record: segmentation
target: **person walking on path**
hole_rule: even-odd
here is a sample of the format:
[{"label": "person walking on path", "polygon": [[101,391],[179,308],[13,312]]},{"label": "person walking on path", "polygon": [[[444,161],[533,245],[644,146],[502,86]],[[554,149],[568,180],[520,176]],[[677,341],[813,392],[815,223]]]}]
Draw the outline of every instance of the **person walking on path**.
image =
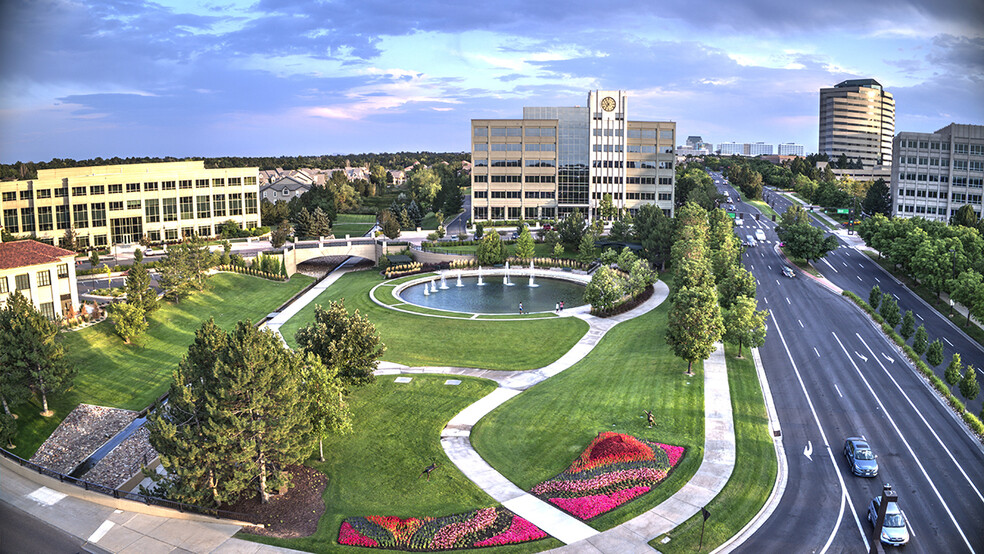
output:
[{"label": "person walking on path", "polygon": [[562,312],[564,308],[564,301],[560,301],[559,306],[559,311],[561,311]]},{"label": "person walking on path", "polygon": [[560,303],[558,302],[556,303],[555,304],[555,312],[558,313],[560,312]]},{"label": "person walking on path", "polygon": [[523,305],[521,301],[519,304],[519,313],[522,314],[523,314]]}]

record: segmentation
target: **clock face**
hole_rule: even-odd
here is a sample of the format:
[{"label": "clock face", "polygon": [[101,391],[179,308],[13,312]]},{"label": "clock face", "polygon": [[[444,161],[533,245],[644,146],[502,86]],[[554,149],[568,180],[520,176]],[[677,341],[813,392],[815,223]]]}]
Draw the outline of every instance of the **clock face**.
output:
[{"label": "clock face", "polygon": [[602,109],[609,112],[615,109],[616,105],[616,101],[611,97],[605,97],[601,102]]}]

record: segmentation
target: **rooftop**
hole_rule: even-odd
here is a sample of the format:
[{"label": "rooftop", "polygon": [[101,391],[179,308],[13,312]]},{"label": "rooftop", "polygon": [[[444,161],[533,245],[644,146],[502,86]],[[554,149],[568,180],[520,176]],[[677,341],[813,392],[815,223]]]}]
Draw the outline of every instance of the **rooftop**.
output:
[{"label": "rooftop", "polygon": [[0,270],[37,265],[59,262],[63,257],[76,255],[72,251],[31,240],[21,240],[8,242],[0,242]]},{"label": "rooftop", "polygon": [[873,79],[853,79],[843,81],[834,86],[835,88],[856,87],[864,87],[882,89],[882,85],[877,81]]}]

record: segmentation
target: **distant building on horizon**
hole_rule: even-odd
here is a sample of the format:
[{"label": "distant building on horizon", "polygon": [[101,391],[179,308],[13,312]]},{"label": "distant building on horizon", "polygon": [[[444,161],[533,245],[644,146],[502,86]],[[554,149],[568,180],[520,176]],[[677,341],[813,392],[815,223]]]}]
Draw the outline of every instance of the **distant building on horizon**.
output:
[{"label": "distant building on horizon", "polygon": [[803,145],[792,143],[783,143],[778,145],[778,155],[783,156],[804,156],[805,149]]},{"label": "distant building on horizon", "polygon": [[894,138],[893,146],[895,154],[891,167],[892,213],[899,217],[921,217],[932,220],[947,221],[962,205],[971,205],[979,218],[984,211],[982,200],[984,186],[984,125],[951,124],[932,133],[901,132]]},{"label": "distant building on horizon", "polygon": [[895,106],[893,95],[886,91],[879,82],[873,79],[844,80],[831,88],[821,88],[819,100],[819,131],[818,152],[826,155],[835,163],[842,154],[851,161],[861,160],[864,169],[870,173],[875,166],[882,165],[886,168],[892,164]]},{"label": "distant building on horizon", "polygon": [[773,145],[762,142],[750,143],[744,143],[728,142],[718,144],[718,152],[723,156],[737,155],[741,156],[754,157],[762,155],[769,155],[773,154]]},{"label": "distant building on horizon", "polygon": [[624,91],[599,91],[589,91],[587,107],[523,107],[523,119],[475,119],[471,121],[472,183],[472,221],[532,220],[562,217],[577,210],[591,218],[598,217],[598,208],[605,196],[611,196],[615,207],[634,213],[645,204],[655,204],[672,217],[674,204],[676,123],[669,121],[632,121],[628,119],[627,96]]}]

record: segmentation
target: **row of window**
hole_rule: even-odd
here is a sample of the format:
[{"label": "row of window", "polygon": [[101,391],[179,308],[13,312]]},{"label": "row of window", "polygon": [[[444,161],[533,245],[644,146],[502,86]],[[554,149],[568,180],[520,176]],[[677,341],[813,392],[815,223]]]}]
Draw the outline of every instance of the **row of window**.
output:
[{"label": "row of window", "polygon": [[520,207],[474,207],[474,220],[518,220],[523,218],[525,213],[525,219],[555,218],[556,209],[552,207],[526,207],[524,213],[524,208]]},{"label": "row of window", "polygon": [[[920,182],[943,183],[945,184],[950,182],[948,175],[920,174],[909,173],[899,176],[903,180]],[[984,183],[984,178],[978,177],[954,176],[951,183],[955,186],[965,186],[975,188],[981,188]]]},{"label": "row of window", "polygon": [[[910,156],[901,156],[900,163],[911,165],[937,166],[945,168],[950,168],[950,158],[934,158]],[[966,170],[979,172],[984,171],[984,162],[980,161],[958,160],[953,160],[952,164],[952,168],[956,170]]]},{"label": "row of window", "polygon": [[[492,127],[490,133],[488,127],[474,127],[474,137],[488,137],[490,134],[494,137],[500,137],[504,136],[515,137],[523,136],[523,127]],[[556,129],[552,127],[525,127],[525,136],[530,137],[554,137],[556,133]]]},{"label": "row of window", "polygon": [[[907,189],[901,189],[899,195],[903,197],[926,198],[930,198],[934,199],[939,198],[946,199],[947,195],[946,191],[923,190]],[[982,195],[980,194],[957,192],[950,192],[950,199],[954,202],[964,202],[973,204],[977,204],[981,203]]]},{"label": "row of window", "polygon": [[[556,197],[555,191],[524,191],[522,197],[529,199],[552,199]],[[520,191],[491,191],[491,199],[492,198],[520,198]],[[484,190],[476,190],[474,193],[474,198],[479,199],[489,199],[490,191]]]},{"label": "row of window", "polygon": [[[81,186],[71,187],[71,197],[92,196],[108,194],[124,194],[124,187],[126,193],[137,193],[141,192],[141,183],[136,183]],[[193,180],[146,182],[142,183],[143,192],[170,191],[178,189],[192,189]],[[53,189],[21,190],[19,194],[20,200],[30,200],[35,197],[39,199],[47,199],[52,197],[52,190],[56,198],[68,197],[69,188],[62,187]],[[225,186],[242,186],[244,178],[236,177],[229,178],[217,178],[211,179],[211,187]],[[6,202],[16,201],[17,197],[17,191],[3,192],[2,200]],[[210,184],[210,179],[196,179],[194,183],[195,188],[208,188]],[[256,185],[256,177],[246,177],[245,185]]]},{"label": "row of window", "polygon": [[[30,290],[30,282],[28,273],[14,275],[14,290],[21,291]],[[49,269],[36,272],[36,287],[47,287],[51,286],[51,275]],[[58,279],[68,279],[68,264],[59,264],[56,268]],[[0,294],[8,293],[10,290],[7,276],[0,276]]]},{"label": "row of window", "polygon": [[[108,202],[109,211],[136,210],[144,208],[145,222],[150,223],[177,221],[180,200],[180,216],[182,220],[218,217],[241,216],[244,212],[243,194],[238,193],[226,195],[202,195],[192,197],[134,200]],[[3,225],[11,233],[29,233],[68,229],[72,227],[79,229],[105,227],[107,223],[107,202],[72,205],[71,220],[69,216],[69,206],[54,206],[54,218],[51,206],[37,207],[37,222],[36,226],[34,208],[21,208],[18,215],[18,208],[3,209]],[[257,197],[256,193],[245,193],[245,214],[258,214]]]},{"label": "row of window", "polygon": [[[917,148],[927,150],[932,150],[949,151],[950,147],[948,142],[940,142],[910,139],[900,141],[900,146],[908,148]],[[953,149],[954,153],[959,154],[984,155],[984,145],[978,144],[955,143]]]}]

